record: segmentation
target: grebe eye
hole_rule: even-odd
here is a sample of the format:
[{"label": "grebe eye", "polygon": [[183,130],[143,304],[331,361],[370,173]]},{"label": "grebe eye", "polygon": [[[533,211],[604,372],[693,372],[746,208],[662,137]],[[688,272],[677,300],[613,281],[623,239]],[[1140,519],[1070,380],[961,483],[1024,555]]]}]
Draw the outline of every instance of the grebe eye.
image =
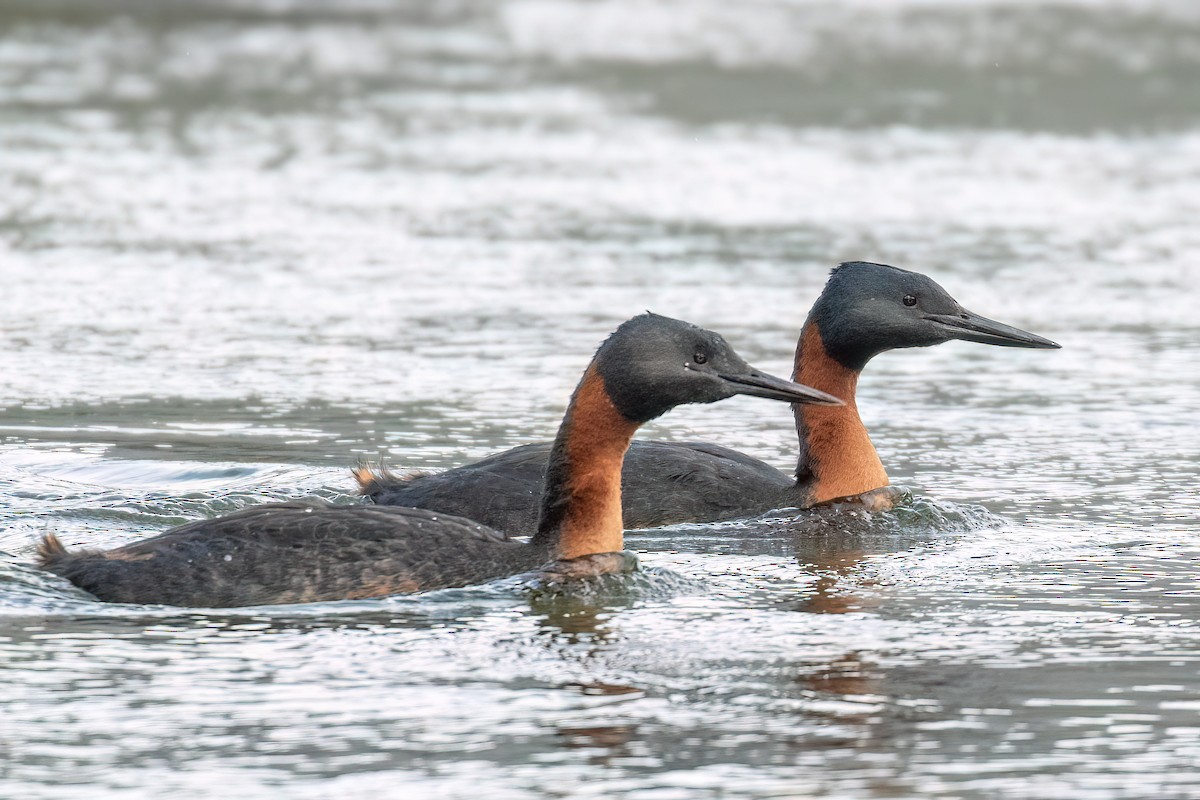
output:
[{"label": "grebe eye", "polygon": [[706,363],[708,359],[707,355],[702,352],[696,352],[693,358],[693,361],[695,364],[702,365]]},{"label": "grebe eye", "polygon": [[913,295],[905,295],[902,302],[906,306],[911,307],[917,305],[917,298]]}]

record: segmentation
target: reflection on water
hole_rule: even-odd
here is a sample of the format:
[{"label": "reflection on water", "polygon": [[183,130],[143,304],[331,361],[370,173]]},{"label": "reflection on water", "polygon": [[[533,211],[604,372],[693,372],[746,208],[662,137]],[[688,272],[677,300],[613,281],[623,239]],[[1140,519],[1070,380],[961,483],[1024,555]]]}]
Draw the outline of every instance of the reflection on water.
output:
[{"label": "reflection on water", "polygon": [[[516,0],[458,3],[18,0],[0,7],[0,697],[0,795],[16,797],[329,797],[342,795],[472,797],[1187,797],[1200,795],[1198,568],[1200,227],[1200,11],[1175,0],[761,2]],[[786,373],[798,330],[831,265],[860,257],[927,271],[970,308],[1063,342],[1056,354],[1010,351],[963,343],[881,356],[864,374],[858,403],[894,481],[913,487],[913,500],[883,516],[775,512],[758,520],[630,533],[642,570],[565,593],[518,580],[415,597],[213,612],[103,605],[29,566],[36,537],[53,530],[71,545],[107,547],[254,503],[312,494],[357,503],[347,468],[362,458],[433,470],[551,434],[579,371],[605,332],[646,307],[722,330],[750,361]],[[788,467],[796,458],[789,411],[735,399],[715,408],[682,408],[648,427],[650,437],[713,440]]]}]

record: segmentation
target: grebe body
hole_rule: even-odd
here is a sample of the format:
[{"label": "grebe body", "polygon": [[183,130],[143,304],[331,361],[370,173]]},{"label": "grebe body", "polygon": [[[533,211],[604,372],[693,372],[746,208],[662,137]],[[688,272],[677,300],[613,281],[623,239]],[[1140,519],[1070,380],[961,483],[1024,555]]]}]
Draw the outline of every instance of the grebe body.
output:
[{"label": "grebe body", "polygon": [[[1060,347],[1053,341],[967,311],[936,282],[921,274],[882,264],[851,262],[835,268],[804,324],[796,349],[793,379],[846,400],[840,407],[793,406],[798,443],[797,466],[792,476],[739,451],[707,443],[635,441],[625,458],[622,486],[625,527],[631,529],[742,518],[785,507],[807,508],[839,500],[861,501],[871,508],[886,507],[898,493],[888,492],[889,478],[858,412],[855,397],[860,372],[875,355],[892,349],[930,346],[957,340],[1012,347],[1050,349]],[[551,448],[548,443],[525,445],[442,473],[397,475],[384,470],[356,469],[360,491],[379,504],[427,508],[457,514],[510,533],[528,529],[537,515],[537,499]]]},{"label": "grebe body", "polygon": [[683,403],[710,403],[741,394],[794,403],[840,404],[837,397],[761,373],[748,365],[716,334],[680,321],[646,313],[625,323],[601,345],[573,395],[555,441],[546,454],[539,520],[521,532],[534,534],[527,544],[466,518],[430,510],[397,507],[335,506],[318,501],[269,504],[179,527],[157,536],[107,551],[69,551],[51,534],[39,547],[40,565],[105,601],[197,607],[222,607],[364,598],[470,585],[547,566],[548,573],[564,576],[596,574],[623,568],[630,559],[623,552],[620,486],[623,456],[638,426]]}]

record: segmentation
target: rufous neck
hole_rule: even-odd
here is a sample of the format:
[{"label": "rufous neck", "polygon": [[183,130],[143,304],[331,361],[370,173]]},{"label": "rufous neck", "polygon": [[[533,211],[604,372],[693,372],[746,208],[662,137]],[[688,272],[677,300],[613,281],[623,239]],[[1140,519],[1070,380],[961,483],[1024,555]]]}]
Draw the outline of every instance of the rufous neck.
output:
[{"label": "rufous neck", "polygon": [[800,449],[796,475],[798,484],[807,491],[806,503],[810,505],[858,494],[888,485],[888,476],[859,415],[856,403],[856,389],[860,372],[842,365],[827,352],[817,322],[810,318],[803,331],[797,349],[792,380],[831,394],[845,401],[844,407],[793,404]]},{"label": "rufous neck", "polygon": [[616,552],[623,549],[623,528],[621,498],[621,479],[624,456],[639,425],[629,420],[617,410],[607,391],[602,377],[594,365],[588,369],[573,396],[553,446],[545,484],[539,526],[530,544],[547,547],[554,558],[567,559],[598,553]]}]

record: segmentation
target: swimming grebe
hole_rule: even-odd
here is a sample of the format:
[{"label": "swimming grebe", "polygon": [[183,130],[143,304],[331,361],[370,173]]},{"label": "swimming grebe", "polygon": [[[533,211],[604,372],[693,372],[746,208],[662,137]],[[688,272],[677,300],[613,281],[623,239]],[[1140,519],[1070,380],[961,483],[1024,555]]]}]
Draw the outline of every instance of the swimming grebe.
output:
[{"label": "swimming grebe", "polygon": [[[778,508],[806,508],[837,500],[856,499],[872,508],[887,508],[894,500],[887,474],[856,409],[855,394],[859,374],[872,357],[889,349],[930,346],[956,339],[1010,347],[1059,348],[1052,341],[966,311],[943,288],[925,275],[882,264],[850,262],[835,268],[806,320],[796,350],[793,380],[846,399],[845,407],[794,406],[799,455],[794,477],[736,450],[705,443],[634,442],[625,460],[622,489],[625,528],[645,528],[684,522],[707,522],[739,518]],[[519,447],[446,472],[403,476],[361,468],[355,471],[362,492],[382,505],[403,505],[454,513],[512,533],[530,528],[537,516],[537,496],[551,447],[543,442]]]},{"label": "swimming grebe", "polygon": [[398,507],[336,506],[317,501],[270,504],[179,527],[155,537],[104,552],[68,552],[52,534],[39,544],[40,565],[105,601],[200,607],[223,607],[363,598],[474,584],[535,569],[552,561],[547,570],[560,578],[616,571],[624,566],[620,485],[623,456],[637,427],[682,403],[710,403],[741,394],[794,403],[841,405],[837,397],[758,372],[741,359],[719,335],[684,322],[648,313],[625,322],[601,345],[573,395],[549,455],[539,521],[529,544],[518,542],[473,521],[433,511]]}]

